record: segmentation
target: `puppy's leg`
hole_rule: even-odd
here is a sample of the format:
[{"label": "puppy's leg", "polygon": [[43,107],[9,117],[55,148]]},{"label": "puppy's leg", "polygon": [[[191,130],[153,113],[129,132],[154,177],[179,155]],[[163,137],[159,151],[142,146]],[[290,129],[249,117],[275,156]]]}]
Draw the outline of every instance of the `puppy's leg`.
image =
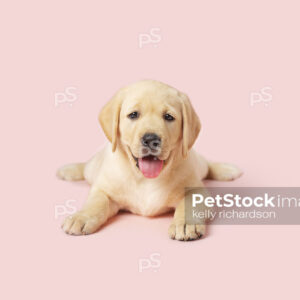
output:
[{"label": "puppy's leg", "polygon": [[211,179],[221,181],[228,181],[233,180],[241,176],[242,175],[242,171],[237,167],[231,164],[223,163],[208,162],[209,169],[207,177],[207,179]]},{"label": "puppy's leg", "polygon": [[205,235],[206,229],[206,225],[204,224],[199,225],[198,223],[197,225],[191,224],[186,224],[185,215],[185,200],[182,200],[178,205],[175,211],[174,217],[172,222],[169,228],[168,234],[171,239],[175,239],[181,241],[187,241],[199,239]]},{"label": "puppy's leg", "polygon": [[63,230],[68,234],[77,235],[89,234],[93,233],[99,229],[109,218],[113,216],[117,213],[119,209],[116,203],[112,202],[105,193],[98,189],[92,188],[89,195],[88,199],[82,210],[78,212],[71,216],[67,217],[62,225]]},{"label": "puppy's leg", "polygon": [[60,167],[57,172],[57,177],[63,180],[71,181],[84,180],[84,173],[85,163],[78,163],[74,164],[70,164]]}]

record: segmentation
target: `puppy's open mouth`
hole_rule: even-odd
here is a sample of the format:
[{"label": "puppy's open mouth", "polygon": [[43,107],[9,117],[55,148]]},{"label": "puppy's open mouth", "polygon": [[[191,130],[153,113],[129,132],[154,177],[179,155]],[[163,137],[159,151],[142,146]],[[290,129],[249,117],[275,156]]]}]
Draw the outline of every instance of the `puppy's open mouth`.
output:
[{"label": "puppy's open mouth", "polygon": [[146,178],[154,178],[158,176],[161,172],[163,167],[164,161],[159,159],[158,157],[151,155],[146,156],[141,158],[138,158],[134,156],[132,157],[135,159],[136,163],[136,165],[142,173]]}]

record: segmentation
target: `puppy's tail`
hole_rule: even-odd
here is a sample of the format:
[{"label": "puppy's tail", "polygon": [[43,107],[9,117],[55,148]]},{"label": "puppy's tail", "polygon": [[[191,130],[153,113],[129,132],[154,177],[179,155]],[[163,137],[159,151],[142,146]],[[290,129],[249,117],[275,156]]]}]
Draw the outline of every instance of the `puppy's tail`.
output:
[{"label": "puppy's tail", "polygon": [[85,163],[76,163],[74,164],[70,164],[63,166],[62,167],[58,169],[57,174],[56,172],[57,177],[63,180],[72,181],[84,180],[84,173]]},{"label": "puppy's tail", "polygon": [[223,163],[212,162],[208,162],[208,164],[209,170],[206,178],[209,179],[221,181],[230,181],[236,179],[241,176],[243,172],[237,167],[231,164]]}]

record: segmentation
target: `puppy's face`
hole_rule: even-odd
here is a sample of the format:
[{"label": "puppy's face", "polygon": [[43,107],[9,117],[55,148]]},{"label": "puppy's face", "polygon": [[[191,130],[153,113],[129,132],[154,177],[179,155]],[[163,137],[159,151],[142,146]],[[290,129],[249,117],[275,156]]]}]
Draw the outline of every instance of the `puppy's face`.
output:
[{"label": "puppy's face", "polygon": [[182,134],[182,126],[181,105],[176,96],[171,97],[168,93],[159,93],[154,90],[147,90],[140,94],[129,93],[123,102],[120,117],[120,127],[119,125],[121,143],[127,147],[134,160],[136,165],[146,178],[152,178],[157,177],[168,162],[170,152],[179,146],[179,142]]},{"label": "puppy's face", "polygon": [[[142,81],[120,90],[112,100],[111,108],[105,112],[105,107],[100,116],[100,121],[107,136],[113,144],[113,151],[117,144],[122,146],[135,169],[140,172],[147,178],[157,178],[179,150],[185,157],[187,151],[193,144],[200,129],[200,123],[188,100],[187,96],[168,86],[159,82],[153,81]],[[108,130],[115,130],[114,134],[108,134]],[[109,112],[112,120],[107,121]],[[109,129],[106,122],[109,122]]]}]

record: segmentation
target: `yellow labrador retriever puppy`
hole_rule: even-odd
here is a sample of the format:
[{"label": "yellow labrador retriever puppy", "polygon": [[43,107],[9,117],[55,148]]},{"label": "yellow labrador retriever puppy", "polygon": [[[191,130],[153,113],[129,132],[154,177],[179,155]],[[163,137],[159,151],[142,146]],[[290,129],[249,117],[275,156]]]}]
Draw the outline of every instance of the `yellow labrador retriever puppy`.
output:
[{"label": "yellow labrador retriever puppy", "polygon": [[111,217],[117,214],[121,210],[126,210],[136,214],[149,217],[156,216],[175,209],[174,219],[169,228],[169,237],[178,240],[193,240],[202,237],[205,233],[205,224],[201,225],[186,224],[184,206],[184,187],[202,187],[202,180],[208,178],[219,180],[232,180],[241,175],[241,171],[233,165],[218,163],[209,163],[201,156],[191,149],[200,131],[200,122],[187,96],[183,93],[167,85],[157,81],[145,80],[133,84],[119,90],[102,110],[99,116],[99,121],[110,143],[86,163],[69,164],[59,169],[57,173],[58,177],[65,180],[87,180],[91,185],[89,196],[82,210],[65,219],[62,228],[66,233],[75,235],[90,234],[96,231]]}]

